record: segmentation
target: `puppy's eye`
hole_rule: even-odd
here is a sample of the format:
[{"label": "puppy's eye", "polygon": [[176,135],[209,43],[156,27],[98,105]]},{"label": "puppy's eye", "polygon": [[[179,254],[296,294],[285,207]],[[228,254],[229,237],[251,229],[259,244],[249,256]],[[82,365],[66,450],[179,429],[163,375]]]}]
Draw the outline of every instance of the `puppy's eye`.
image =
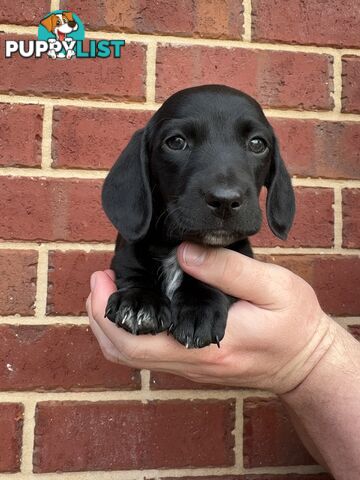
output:
[{"label": "puppy's eye", "polygon": [[257,154],[264,153],[267,149],[268,148],[266,143],[262,138],[258,137],[253,137],[249,142],[249,148],[252,152]]},{"label": "puppy's eye", "polygon": [[173,136],[166,140],[166,142],[165,142],[168,147],[173,150],[183,150],[187,147],[187,143],[184,138],[183,138],[180,136]]},{"label": "puppy's eye", "polygon": [[61,23],[59,19],[58,19],[56,23],[56,25],[60,25],[60,23]]}]

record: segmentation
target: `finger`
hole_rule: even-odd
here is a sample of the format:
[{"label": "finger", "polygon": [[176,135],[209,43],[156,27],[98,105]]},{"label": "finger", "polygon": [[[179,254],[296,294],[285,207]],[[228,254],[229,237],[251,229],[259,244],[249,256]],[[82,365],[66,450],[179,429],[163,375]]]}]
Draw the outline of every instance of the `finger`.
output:
[{"label": "finger", "polygon": [[117,363],[124,363],[124,359],[122,359],[118,351],[108,337],[104,333],[94,319],[92,314],[91,301],[91,292],[86,302],[86,307],[89,319],[89,325],[93,333],[97,340],[103,354],[107,360]]},{"label": "finger", "polygon": [[290,274],[287,270],[277,266],[263,263],[241,254],[224,248],[206,248],[196,244],[182,243],[178,249],[178,260],[182,269],[191,275],[208,284],[218,288],[223,292],[241,299],[247,300],[258,305],[267,306],[273,305],[280,299],[283,294],[282,283],[284,280],[284,276]]}]

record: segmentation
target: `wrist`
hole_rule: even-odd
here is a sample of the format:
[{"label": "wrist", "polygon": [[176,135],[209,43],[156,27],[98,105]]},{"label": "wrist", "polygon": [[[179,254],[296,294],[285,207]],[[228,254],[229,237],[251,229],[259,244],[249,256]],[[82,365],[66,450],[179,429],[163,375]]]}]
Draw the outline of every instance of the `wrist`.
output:
[{"label": "wrist", "polygon": [[328,322],[328,326],[327,331],[321,340],[318,346],[309,358],[309,362],[304,366],[302,379],[291,389],[279,393],[281,399],[286,403],[297,402],[299,398],[309,395],[321,390],[324,385],[328,389],[330,384],[335,388],[339,388],[338,379],[343,377],[345,371],[348,379],[359,378],[360,355],[357,341],[343,328],[327,316]]},{"label": "wrist", "polygon": [[273,390],[278,395],[282,396],[296,389],[300,386],[319,364],[327,353],[332,349],[337,336],[337,329],[340,328],[332,319],[323,312],[320,312],[319,318],[316,329],[304,348],[289,362],[277,373],[277,378],[274,383],[275,387]]}]

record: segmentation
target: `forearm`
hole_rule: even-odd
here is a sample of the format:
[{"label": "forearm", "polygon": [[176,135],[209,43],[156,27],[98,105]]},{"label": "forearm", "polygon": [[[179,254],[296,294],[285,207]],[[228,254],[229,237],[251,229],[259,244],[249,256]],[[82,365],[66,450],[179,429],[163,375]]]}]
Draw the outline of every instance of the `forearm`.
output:
[{"label": "forearm", "polygon": [[335,334],[334,340],[331,346],[305,380],[296,388],[280,397],[287,408],[301,438],[317,460],[327,467],[337,480],[352,480],[360,477],[360,347],[357,341],[341,327],[334,324]]}]

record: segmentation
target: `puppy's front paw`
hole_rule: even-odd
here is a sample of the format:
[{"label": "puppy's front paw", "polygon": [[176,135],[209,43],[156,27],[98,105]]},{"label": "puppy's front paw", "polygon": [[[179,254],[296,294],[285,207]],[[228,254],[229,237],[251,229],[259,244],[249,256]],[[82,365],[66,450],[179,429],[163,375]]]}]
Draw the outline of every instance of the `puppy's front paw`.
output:
[{"label": "puppy's front paw", "polygon": [[105,313],[106,317],[117,325],[134,334],[157,333],[168,329],[170,324],[170,309],[169,300],[152,291],[145,290],[138,288],[133,288],[124,292],[118,291],[113,293],[109,298]]},{"label": "puppy's front paw", "polygon": [[219,291],[217,295],[209,295],[208,300],[200,300],[193,297],[185,296],[178,292],[175,295],[172,301],[172,320],[169,330],[177,340],[188,348],[201,348],[214,343],[220,346],[220,342],[224,336],[229,306],[229,301],[227,297]]}]

